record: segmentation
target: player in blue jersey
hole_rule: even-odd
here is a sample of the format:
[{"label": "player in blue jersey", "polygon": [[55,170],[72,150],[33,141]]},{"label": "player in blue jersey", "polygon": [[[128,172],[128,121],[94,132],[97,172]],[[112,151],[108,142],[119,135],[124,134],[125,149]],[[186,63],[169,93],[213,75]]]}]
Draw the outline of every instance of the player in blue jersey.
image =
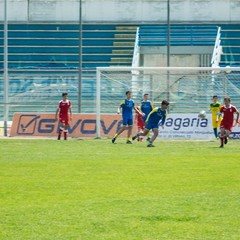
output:
[{"label": "player in blue jersey", "polygon": [[[140,110],[146,115],[142,117],[143,121],[146,122],[146,120],[149,114],[153,109],[154,107],[151,101],[149,100],[148,99],[149,94],[147,92],[145,95],[144,93],[144,98],[140,105]],[[150,130],[147,135],[147,139],[149,142],[150,138]]]},{"label": "player in blue jersey", "polygon": [[149,114],[145,122],[145,129],[143,133],[138,133],[131,139],[134,140],[140,136],[146,136],[151,129],[152,129],[154,134],[150,140],[149,141],[149,145],[148,143],[147,147],[154,147],[153,143],[157,137],[158,135],[158,126],[161,125],[163,129],[167,114],[167,109],[169,105],[169,102],[165,100],[163,100],[161,104],[161,107],[157,107],[152,110]]},{"label": "player in blue jersey", "polygon": [[132,144],[130,137],[132,132],[133,120],[133,115],[132,110],[135,109],[135,111],[142,115],[143,117],[144,113],[140,112],[134,105],[134,101],[131,98],[131,91],[127,91],[126,94],[126,99],[122,101],[118,109],[117,113],[120,114],[120,108],[122,108],[122,118],[123,124],[122,128],[118,131],[112,139],[112,143],[114,143],[119,135],[127,129],[127,125],[128,127],[128,131],[126,144]]}]

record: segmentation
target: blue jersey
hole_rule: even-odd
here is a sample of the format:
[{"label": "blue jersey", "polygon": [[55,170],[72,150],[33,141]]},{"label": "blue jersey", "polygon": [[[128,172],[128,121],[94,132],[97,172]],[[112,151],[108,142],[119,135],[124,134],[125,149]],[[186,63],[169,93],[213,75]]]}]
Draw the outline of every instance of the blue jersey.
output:
[{"label": "blue jersey", "polygon": [[156,126],[161,120],[161,125],[164,125],[166,119],[167,113],[167,111],[165,110],[161,110],[161,108],[159,107],[157,107],[153,109],[148,116],[147,120],[146,121]]},{"label": "blue jersey", "polygon": [[142,117],[144,121],[146,120],[148,115],[153,109],[153,105],[151,101],[147,100],[148,101],[142,101],[140,106],[140,110],[146,115],[143,117]]},{"label": "blue jersey", "polygon": [[123,117],[127,117],[132,118],[133,116],[132,110],[134,107],[134,101],[132,99],[128,100],[126,99],[122,101],[120,105],[120,106],[122,109],[122,115]]}]

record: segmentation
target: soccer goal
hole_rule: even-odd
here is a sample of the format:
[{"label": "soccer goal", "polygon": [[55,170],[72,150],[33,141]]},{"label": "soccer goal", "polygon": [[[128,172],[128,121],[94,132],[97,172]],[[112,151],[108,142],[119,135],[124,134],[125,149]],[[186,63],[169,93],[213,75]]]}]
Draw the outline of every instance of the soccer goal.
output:
[{"label": "soccer goal", "polygon": [[98,67],[97,72],[96,99],[97,126],[97,136],[101,138],[100,129],[100,119],[102,114],[111,114],[116,113],[116,110],[122,100],[125,99],[125,93],[128,89],[132,91],[132,96],[137,106],[141,102],[144,93],[148,93],[155,106],[159,106],[163,99],[170,101],[169,113],[181,114],[182,113],[197,113],[201,110],[208,109],[213,95],[218,95],[221,102],[224,96],[229,96],[232,100],[233,105],[240,107],[240,67],[233,68],[225,67],[221,68],[217,67],[214,68],[210,67],[144,67],[133,68],[129,67]]}]

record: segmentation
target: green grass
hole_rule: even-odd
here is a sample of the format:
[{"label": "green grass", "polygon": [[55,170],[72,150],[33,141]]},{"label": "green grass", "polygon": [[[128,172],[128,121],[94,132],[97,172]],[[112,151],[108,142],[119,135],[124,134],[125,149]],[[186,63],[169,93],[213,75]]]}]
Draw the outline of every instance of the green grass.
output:
[{"label": "green grass", "polygon": [[1,153],[0,162],[0,239],[22,240],[33,239],[48,239],[115,240],[172,240],[187,239],[206,240],[239,239],[240,233],[240,154],[239,141],[232,141],[223,149],[218,148],[219,142],[158,141],[155,148],[146,148],[145,143],[136,143],[127,146],[124,141],[118,139],[117,144],[111,144],[110,140],[70,140],[66,142],[51,140],[32,140],[0,139],[0,146]]}]

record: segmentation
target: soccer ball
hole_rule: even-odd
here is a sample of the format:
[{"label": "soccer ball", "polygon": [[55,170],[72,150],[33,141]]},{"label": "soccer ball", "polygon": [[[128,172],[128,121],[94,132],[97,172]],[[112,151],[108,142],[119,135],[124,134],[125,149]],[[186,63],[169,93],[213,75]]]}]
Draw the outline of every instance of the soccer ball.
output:
[{"label": "soccer ball", "polygon": [[199,112],[198,117],[198,118],[203,119],[207,118],[206,117],[206,112],[203,110]]}]

